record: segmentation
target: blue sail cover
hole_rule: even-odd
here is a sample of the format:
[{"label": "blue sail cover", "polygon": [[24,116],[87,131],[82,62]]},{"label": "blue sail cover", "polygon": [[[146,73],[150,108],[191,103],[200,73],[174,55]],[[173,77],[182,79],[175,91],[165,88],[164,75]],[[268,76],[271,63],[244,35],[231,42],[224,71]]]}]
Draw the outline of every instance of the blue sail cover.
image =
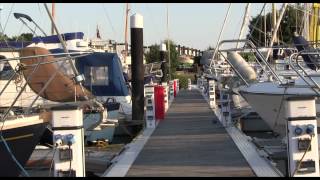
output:
[{"label": "blue sail cover", "polygon": [[[88,90],[91,90],[92,94],[96,96],[128,96],[128,89],[126,85],[119,57],[116,53],[107,53],[95,52],[95,53],[82,57],[76,59],[75,63],[78,70],[80,74],[84,74],[86,78],[84,85]],[[87,69],[95,69],[99,68],[103,68],[107,67],[108,70],[106,72],[108,73],[107,77],[107,81],[108,81],[107,85],[102,84],[96,85],[88,85],[90,81],[86,74],[88,74]]]},{"label": "blue sail cover", "polygon": [[[309,43],[304,37],[300,36],[296,36],[293,38],[293,42],[296,47],[297,48],[299,52],[304,50],[311,51],[315,51],[315,50],[311,45],[310,47]],[[318,60],[317,56],[313,55],[309,55],[306,54],[302,55],[301,55],[304,61],[309,68],[313,70],[316,70],[320,68],[320,65],[318,63],[319,60]]]},{"label": "blue sail cover", "polygon": [[[52,43],[60,43],[59,39],[57,35],[53,35],[49,36],[41,37],[36,37],[32,38],[32,42],[37,43],[42,42],[47,44]],[[71,33],[67,33],[61,34],[62,38],[66,41],[76,39],[83,39],[84,33],[82,32],[73,32]]]},{"label": "blue sail cover", "polygon": [[16,48],[18,49],[23,48],[31,44],[33,42],[29,42],[17,41],[18,42],[14,41],[10,41],[6,42],[0,42],[0,48]]}]

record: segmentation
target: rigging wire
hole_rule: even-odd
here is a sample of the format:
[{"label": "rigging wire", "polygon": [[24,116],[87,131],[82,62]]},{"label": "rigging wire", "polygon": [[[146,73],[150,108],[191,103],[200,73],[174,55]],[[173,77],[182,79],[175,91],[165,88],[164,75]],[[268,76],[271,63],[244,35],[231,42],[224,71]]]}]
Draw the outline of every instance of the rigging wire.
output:
[{"label": "rigging wire", "polygon": [[6,149],[10,155],[13,160],[16,164],[26,177],[30,177],[28,173],[27,172],[16,158],[14,154],[12,152],[10,148],[7,143],[7,142],[4,138],[2,133],[2,129],[0,132],[1,133],[0,136],[1,140],[5,146]]},{"label": "rigging wire", "polygon": [[[154,20],[154,17],[152,11],[151,11],[149,6],[148,3],[145,3],[146,8],[148,11],[150,15],[151,16],[147,16],[150,17],[151,20],[153,24],[153,27],[157,27],[157,26],[156,22],[158,22]],[[153,29],[155,33],[156,31],[156,34],[161,40],[160,36],[161,38],[161,34],[159,29],[161,28],[154,28],[155,29]]]},{"label": "rigging wire", "polygon": [[[22,30],[24,26],[22,23],[21,26],[18,32],[18,34],[21,34]],[[17,36],[15,42],[17,42],[19,38],[19,36]]]},{"label": "rigging wire", "polygon": [[[0,129],[0,136],[1,140],[3,143],[6,149],[10,155],[12,159],[16,164],[20,170],[21,170],[24,175],[25,176],[29,177],[29,174],[27,172],[16,158],[12,151],[11,150],[8,144],[3,135],[3,130],[6,120],[4,119],[2,119],[2,125]],[[9,19],[14,6],[14,3],[13,3],[10,10],[10,13],[9,13],[4,27],[3,28],[0,21],[0,24],[2,34],[4,34]],[[15,56],[13,52],[14,49],[13,48],[9,46],[8,42],[5,38],[4,40],[5,42],[8,47],[8,48],[12,49],[12,54],[14,58]]]},{"label": "rigging wire", "polygon": [[[265,2],[258,16],[256,17],[261,17],[262,14],[264,9],[265,9],[266,5],[266,4]],[[253,26],[250,25],[251,27],[256,28],[257,25],[260,20],[260,18],[258,18]],[[252,35],[254,31],[252,30],[249,35],[248,38],[249,39],[253,38],[252,37]]]},{"label": "rigging wire", "polygon": [[58,148],[56,146],[52,147],[54,148],[53,156],[52,157],[49,170],[49,178],[51,176],[51,172],[53,167],[54,159],[55,154]]},{"label": "rigging wire", "polygon": [[4,32],[7,26],[8,22],[9,19],[13,9],[14,5],[14,2],[11,6],[10,11],[6,20],[5,26],[3,28],[3,32]]},{"label": "rigging wire", "polygon": [[214,59],[218,51],[218,45],[219,45],[222,34],[222,33],[224,30],[225,25],[227,21],[227,20],[230,10],[232,4],[230,2],[229,4],[225,18],[223,22],[222,27],[219,34],[216,46],[215,45],[215,49],[213,53],[212,58],[210,62],[209,66],[211,69],[212,63],[214,63]]},{"label": "rigging wire", "polygon": [[[241,23],[241,19],[242,19],[246,16],[245,15],[244,13],[243,16],[239,17],[241,18],[239,19],[237,24],[236,27],[239,27]],[[236,39],[237,31],[238,30],[234,31],[233,39]]]},{"label": "rigging wire", "polygon": [[117,34],[114,27],[109,15],[105,7],[105,5],[103,2],[102,7],[103,8],[106,18],[107,16],[107,19],[111,27],[113,33],[116,38]]},{"label": "rigging wire", "polygon": [[302,160],[303,160],[306,154],[309,150],[311,148],[311,144],[313,136],[311,135],[309,136],[311,137],[310,140],[308,147],[305,151],[303,155],[299,161],[297,168],[296,168],[291,176],[292,178],[300,168],[301,164],[302,164]]}]

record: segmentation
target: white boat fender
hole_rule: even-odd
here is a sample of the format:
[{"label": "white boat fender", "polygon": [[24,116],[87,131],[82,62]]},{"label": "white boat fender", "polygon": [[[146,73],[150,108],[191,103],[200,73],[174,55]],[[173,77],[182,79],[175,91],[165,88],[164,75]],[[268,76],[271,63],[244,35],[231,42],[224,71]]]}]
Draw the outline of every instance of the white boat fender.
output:
[{"label": "white boat fender", "polygon": [[241,55],[236,52],[231,51],[227,53],[227,57],[229,61],[232,65],[241,75],[241,76],[247,80],[252,81],[257,79],[257,77],[256,73],[252,67],[245,61]]}]

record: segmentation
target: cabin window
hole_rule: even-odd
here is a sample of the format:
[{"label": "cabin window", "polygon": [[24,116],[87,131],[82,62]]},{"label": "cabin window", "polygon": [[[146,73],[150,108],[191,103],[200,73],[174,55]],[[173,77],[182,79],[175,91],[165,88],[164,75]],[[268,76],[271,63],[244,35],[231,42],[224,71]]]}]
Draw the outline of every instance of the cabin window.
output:
[{"label": "cabin window", "polygon": [[86,66],[85,69],[85,85],[88,86],[105,86],[109,85],[108,68],[107,66],[101,66],[97,67],[91,66]]},{"label": "cabin window", "polygon": [[[12,75],[14,72],[13,68],[11,66],[8,62],[0,62],[0,79],[3,80],[9,80]],[[0,57],[0,59],[4,59],[2,58]]]}]

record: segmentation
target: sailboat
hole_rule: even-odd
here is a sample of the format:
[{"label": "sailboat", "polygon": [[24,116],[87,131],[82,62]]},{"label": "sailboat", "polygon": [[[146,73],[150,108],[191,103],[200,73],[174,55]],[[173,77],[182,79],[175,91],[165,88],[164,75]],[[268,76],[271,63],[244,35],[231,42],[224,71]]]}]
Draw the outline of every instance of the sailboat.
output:
[{"label": "sailboat", "polygon": [[[294,37],[294,42],[296,47],[299,51],[303,50],[307,52],[301,56],[305,63],[305,67],[301,66],[298,71],[297,67],[290,66],[294,69],[296,69],[296,76],[299,75],[297,79],[288,81],[286,83],[281,81],[261,82],[251,84],[248,86],[243,86],[239,88],[239,92],[242,96],[263,119],[269,126],[272,130],[282,136],[285,136],[285,128],[286,122],[285,117],[284,102],[286,98],[294,96],[312,96],[316,97],[319,96],[319,89],[317,85],[320,82],[318,77],[319,73],[315,71],[319,65],[317,63],[317,59],[312,53],[316,52],[314,48],[309,44],[304,37],[298,35]],[[316,102],[316,107],[318,114],[320,111],[320,105],[318,99]],[[303,71],[305,74],[299,74],[299,71]],[[294,59],[297,61],[299,59]]]}]

